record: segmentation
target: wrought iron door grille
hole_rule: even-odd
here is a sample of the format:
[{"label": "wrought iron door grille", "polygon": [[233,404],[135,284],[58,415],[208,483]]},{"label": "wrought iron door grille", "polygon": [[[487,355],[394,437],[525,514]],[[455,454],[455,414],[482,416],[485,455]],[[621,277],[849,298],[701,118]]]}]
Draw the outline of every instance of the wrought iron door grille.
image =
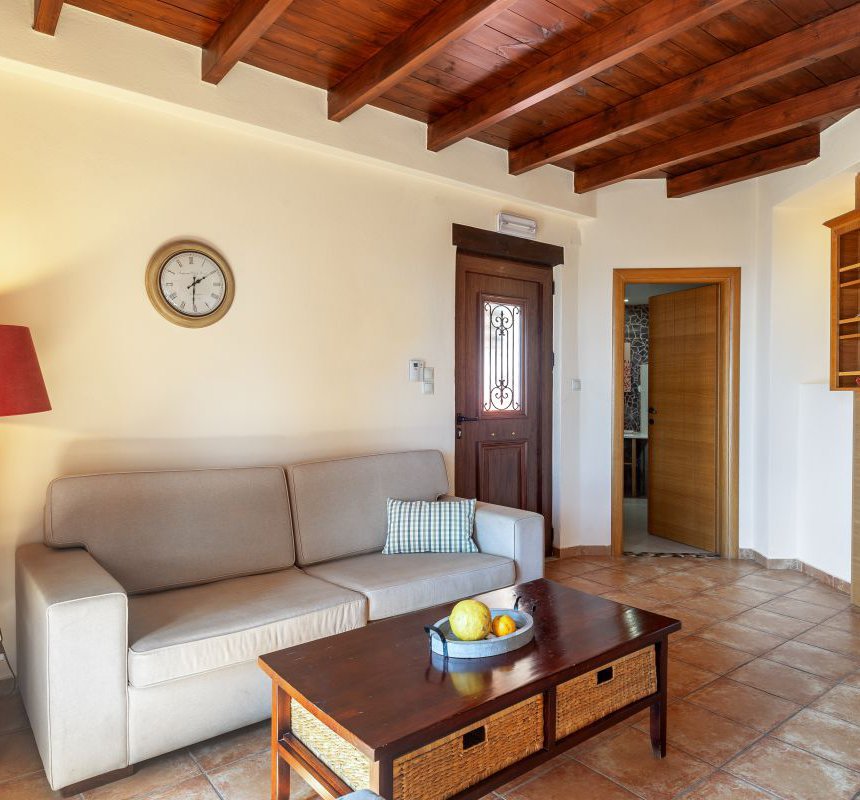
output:
[{"label": "wrought iron door grille", "polygon": [[522,410],[522,398],[523,352],[522,341],[523,309],[519,303],[483,299],[483,326],[482,349],[483,388],[482,407],[484,412],[518,412]]}]

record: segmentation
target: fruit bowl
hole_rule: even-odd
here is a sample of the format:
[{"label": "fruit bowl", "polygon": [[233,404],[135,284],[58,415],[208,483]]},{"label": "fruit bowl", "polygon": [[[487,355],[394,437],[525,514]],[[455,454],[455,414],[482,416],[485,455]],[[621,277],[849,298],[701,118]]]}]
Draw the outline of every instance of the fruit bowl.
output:
[{"label": "fruit bowl", "polygon": [[490,609],[492,618],[503,615],[508,615],[517,623],[517,631],[502,637],[497,637],[491,633],[485,639],[474,641],[462,641],[450,629],[449,617],[445,617],[425,629],[428,634],[432,652],[447,658],[483,658],[510,652],[524,646],[534,639],[534,625],[532,616],[526,612],[518,609]]}]

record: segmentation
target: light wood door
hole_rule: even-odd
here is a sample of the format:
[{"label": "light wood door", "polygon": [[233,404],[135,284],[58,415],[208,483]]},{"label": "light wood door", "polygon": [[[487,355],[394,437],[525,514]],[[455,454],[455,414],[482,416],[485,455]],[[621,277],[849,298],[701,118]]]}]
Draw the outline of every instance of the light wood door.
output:
[{"label": "light wood door", "polygon": [[547,299],[551,292],[551,271],[501,259],[493,259],[460,253],[458,257],[456,352],[456,415],[455,482],[457,495],[497,504],[539,512],[548,517],[550,509],[545,488],[551,457],[544,438],[550,388],[551,335],[546,317]]},{"label": "light wood door", "polygon": [[652,534],[711,552],[716,552],[717,502],[719,326],[719,286],[707,285],[692,289],[655,296],[650,299],[649,390],[649,441],[648,530]]}]

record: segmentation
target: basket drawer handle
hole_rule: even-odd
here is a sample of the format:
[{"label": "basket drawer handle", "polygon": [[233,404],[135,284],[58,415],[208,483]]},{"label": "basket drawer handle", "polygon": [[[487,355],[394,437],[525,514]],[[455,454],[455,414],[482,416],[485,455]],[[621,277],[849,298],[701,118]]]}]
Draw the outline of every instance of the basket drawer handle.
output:
[{"label": "basket drawer handle", "polygon": [[597,677],[596,684],[598,686],[611,681],[614,677],[613,670],[613,666],[609,666],[602,669],[597,672]]},{"label": "basket drawer handle", "polygon": [[486,741],[486,726],[481,726],[464,734],[462,738],[462,748],[464,751],[481,744]]}]

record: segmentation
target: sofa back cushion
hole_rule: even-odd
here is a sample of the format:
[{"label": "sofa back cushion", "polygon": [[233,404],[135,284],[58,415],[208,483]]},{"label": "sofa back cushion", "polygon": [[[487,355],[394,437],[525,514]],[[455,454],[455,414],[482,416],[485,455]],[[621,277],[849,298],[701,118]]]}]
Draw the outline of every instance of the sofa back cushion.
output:
[{"label": "sofa back cushion", "polygon": [[84,547],[131,594],[167,589],[288,568],[296,562],[285,473],[280,467],[246,468],[121,473],[65,477],[54,480],[48,488],[45,518],[45,544],[54,547]]},{"label": "sofa back cushion", "polygon": [[287,468],[292,503],[297,562],[301,566],[322,562],[347,556],[381,551],[385,543],[387,518],[386,498],[410,500],[434,500],[448,492],[448,478],[440,451],[411,451],[297,464]]}]

